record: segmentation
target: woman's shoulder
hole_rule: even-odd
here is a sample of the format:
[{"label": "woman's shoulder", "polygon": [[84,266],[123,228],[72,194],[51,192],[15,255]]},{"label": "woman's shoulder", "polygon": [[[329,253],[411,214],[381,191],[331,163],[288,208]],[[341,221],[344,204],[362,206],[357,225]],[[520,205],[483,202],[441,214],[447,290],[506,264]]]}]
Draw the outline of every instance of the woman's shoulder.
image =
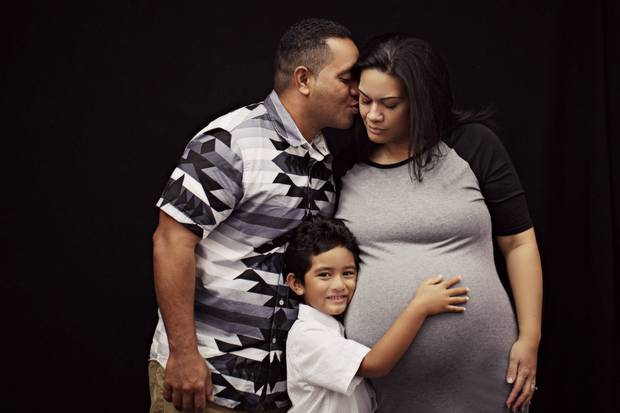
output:
[{"label": "woman's shoulder", "polygon": [[470,146],[485,145],[489,145],[493,146],[502,144],[495,131],[485,124],[478,122],[473,122],[460,125],[454,129],[452,131],[444,140],[448,146],[453,147],[464,145]]}]

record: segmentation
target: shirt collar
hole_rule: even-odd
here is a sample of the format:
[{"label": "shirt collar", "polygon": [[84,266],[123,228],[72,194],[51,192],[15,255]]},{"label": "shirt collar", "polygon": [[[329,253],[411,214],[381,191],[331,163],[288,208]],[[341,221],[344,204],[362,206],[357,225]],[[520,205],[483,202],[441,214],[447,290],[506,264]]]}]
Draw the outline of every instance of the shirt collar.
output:
[{"label": "shirt collar", "polygon": [[306,146],[309,150],[312,146],[321,156],[326,156],[330,154],[323,135],[321,131],[315,136],[311,144],[304,138],[293,119],[284,106],[276,93],[273,89],[264,102],[267,112],[273,122],[276,133],[286,140],[290,145],[295,147],[300,146]]},{"label": "shirt collar", "polygon": [[312,307],[305,304],[300,303],[299,306],[298,319],[304,321],[312,321],[317,322],[321,324],[326,328],[331,331],[337,332],[339,334],[344,336],[344,327],[337,319],[330,315],[323,313]]}]

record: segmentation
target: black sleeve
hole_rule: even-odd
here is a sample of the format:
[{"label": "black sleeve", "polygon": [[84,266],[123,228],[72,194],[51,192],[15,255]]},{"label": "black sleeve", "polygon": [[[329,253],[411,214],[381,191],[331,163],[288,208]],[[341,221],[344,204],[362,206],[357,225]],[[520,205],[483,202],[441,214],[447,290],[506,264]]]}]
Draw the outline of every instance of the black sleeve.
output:
[{"label": "black sleeve", "polygon": [[486,126],[479,123],[472,123],[458,127],[446,142],[463,159],[468,163],[478,180],[481,190],[490,213],[494,235],[512,235],[527,230],[533,226],[528,210],[525,193],[521,186],[519,179],[506,150],[494,132]]}]

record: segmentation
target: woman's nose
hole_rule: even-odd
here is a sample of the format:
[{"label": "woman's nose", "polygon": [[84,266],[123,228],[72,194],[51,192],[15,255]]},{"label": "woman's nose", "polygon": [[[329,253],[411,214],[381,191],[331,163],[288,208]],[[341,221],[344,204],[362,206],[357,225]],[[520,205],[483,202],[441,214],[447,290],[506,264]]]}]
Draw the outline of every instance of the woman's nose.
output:
[{"label": "woman's nose", "polygon": [[376,106],[372,105],[367,115],[368,118],[374,122],[382,120],[382,114],[378,111]]}]

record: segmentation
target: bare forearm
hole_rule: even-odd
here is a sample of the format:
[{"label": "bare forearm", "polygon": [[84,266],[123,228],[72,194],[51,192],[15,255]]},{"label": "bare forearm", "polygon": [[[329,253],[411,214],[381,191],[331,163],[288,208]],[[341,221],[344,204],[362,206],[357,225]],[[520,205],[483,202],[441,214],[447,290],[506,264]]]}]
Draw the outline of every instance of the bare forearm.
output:
[{"label": "bare forearm", "polygon": [[154,240],[154,264],[155,286],[158,302],[166,329],[171,352],[191,350],[197,350],[194,314],[195,280],[195,258],[193,246],[163,237]]},{"label": "bare forearm", "polygon": [[535,240],[517,246],[509,251],[505,254],[508,273],[516,307],[519,330],[519,337],[527,339],[537,344],[540,340],[541,334],[542,292],[542,269],[538,249]]},{"label": "bare forearm", "polygon": [[362,361],[358,370],[357,375],[363,377],[381,377],[387,375],[401,358],[412,342],[426,318],[425,313],[418,308],[414,299],[406,308],[379,341],[375,345]]}]

